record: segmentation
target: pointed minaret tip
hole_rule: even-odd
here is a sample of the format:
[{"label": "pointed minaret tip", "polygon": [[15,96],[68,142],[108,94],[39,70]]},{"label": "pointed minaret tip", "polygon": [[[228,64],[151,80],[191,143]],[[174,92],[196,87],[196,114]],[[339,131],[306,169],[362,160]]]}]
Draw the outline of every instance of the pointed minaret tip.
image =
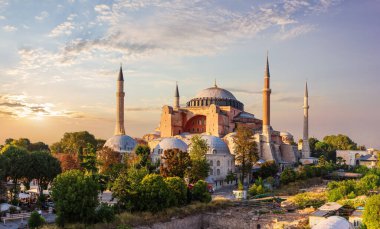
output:
[{"label": "pointed minaret tip", "polygon": [[308,97],[308,89],[307,82],[306,80],[305,87],[305,97]]},{"label": "pointed minaret tip", "polygon": [[269,64],[269,55],[267,50],[266,64],[265,74],[266,75],[264,76],[269,78],[270,77]]},{"label": "pointed minaret tip", "polygon": [[175,97],[180,97],[179,94],[178,83],[176,80],[176,88],[175,93]]},{"label": "pointed minaret tip", "polygon": [[217,88],[216,77],[214,80],[214,87]]},{"label": "pointed minaret tip", "polygon": [[120,64],[120,68],[119,72],[118,81],[124,81],[122,68],[122,64]]}]

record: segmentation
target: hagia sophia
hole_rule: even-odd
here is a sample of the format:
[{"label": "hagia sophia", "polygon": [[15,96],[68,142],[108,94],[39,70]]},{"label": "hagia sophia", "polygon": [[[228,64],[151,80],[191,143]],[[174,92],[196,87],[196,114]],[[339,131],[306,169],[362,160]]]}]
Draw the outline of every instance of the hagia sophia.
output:
[{"label": "hagia sophia", "polygon": [[[197,135],[208,142],[209,148],[206,157],[210,164],[209,181],[222,184],[229,171],[235,172],[235,162],[234,137],[236,129],[241,125],[252,129],[257,146],[259,159],[255,166],[260,166],[263,162],[273,160],[283,169],[288,166],[292,166],[299,161],[303,163],[312,163],[314,159],[310,157],[310,151],[308,143],[308,92],[306,83],[304,99],[304,127],[302,151],[299,151],[291,133],[275,130],[270,123],[270,78],[269,61],[267,56],[264,76],[263,99],[263,109],[262,120],[244,110],[244,104],[237,99],[230,91],[219,87],[216,83],[211,87],[201,90],[183,107],[180,106],[180,96],[178,84],[176,84],[173,102],[173,106],[165,105],[162,108],[160,122],[157,129],[153,132],[144,135],[143,140],[150,146],[152,160],[159,160],[165,150],[177,148],[186,152],[191,148],[191,137]],[[124,125],[124,80],[122,68],[120,67],[117,83],[117,90],[116,95],[117,107],[116,124],[114,136],[107,140],[104,146],[108,147],[123,154],[132,152],[137,144],[137,140],[125,134]]]}]

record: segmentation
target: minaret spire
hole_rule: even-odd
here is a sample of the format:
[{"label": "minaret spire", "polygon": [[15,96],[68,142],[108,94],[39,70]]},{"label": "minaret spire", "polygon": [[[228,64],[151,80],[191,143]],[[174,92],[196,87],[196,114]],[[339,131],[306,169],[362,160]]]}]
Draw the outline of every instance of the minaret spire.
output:
[{"label": "minaret spire", "polygon": [[214,87],[217,88],[216,77],[214,80]]},{"label": "minaret spire", "polygon": [[303,158],[309,158],[310,156],[310,148],[308,140],[309,136],[308,125],[308,112],[309,108],[308,101],[308,90],[307,81],[305,84],[304,103],[303,109],[304,109],[303,129],[303,135],[302,150],[302,154]]},{"label": "minaret spire", "polygon": [[178,84],[176,81],[176,86],[174,100],[174,107],[175,109],[179,109],[180,107],[180,98],[178,86]]},{"label": "minaret spire", "polygon": [[271,92],[270,85],[270,80],[269,61],[268,54],[267,52],[266,65],[264,77],[263,99],[263,116],[262,133],[265,137],[267,142],[271,142],[271,136],[270,117],[270,96]]},{"label": "minaret spire", "polygon": [[125,97],[124,88],[124,80],[122,67],[120,64],[120,68],[117,83],[116,102],[116,110],[117,110],[116,114],[117,114],[116,118],[115,135],[125,135],[124,122],[124,95]]}]

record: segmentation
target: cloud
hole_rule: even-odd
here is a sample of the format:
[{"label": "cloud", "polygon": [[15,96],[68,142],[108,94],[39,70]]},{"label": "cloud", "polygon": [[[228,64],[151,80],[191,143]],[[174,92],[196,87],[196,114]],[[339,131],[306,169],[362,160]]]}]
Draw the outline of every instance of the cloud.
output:
[{"label": "cloud", "polygon": [[275,97],[274,95],[274,100],[279,102],[294,103],[303,104],[303,97],[301,96],[293,96],[279,97]]},{"label": "cloud", "polygon": [[10,25],[6,25],[2,27],[4,31],[9,32],[13,32],[19,30],[15,27]]},{"label": "cloud", "polygon": [[0,15],[0,20],[5,20],[7,18],[4,16]]},{"label": "cloud", "polygon": [[45,11],[42,11],[39,15],[35,16],[35,19],[39,21],[42,21],[49,16],[49,13]]},{"label": "cloud", "polygon": [[62,35],[69,35],[71,34],[74,27],[73,23],[69,21],[67,21],[62,23],[56,27],[49,33],[48,37],[58,37]]},{"label": "cloud", "polygon": [[230,91],[234,93],[249,94],[249,95],[254,94],[259,94],[263,93],[260,91],[256,91],[244,89],[238,88],[225,88],[225,89]]},{"label": "cloud", "polygon": [[138,111],[159,111],[162,109],[159,107],[127,107],[126,106],[125,111],[131,111],[129,112]]},{"label": "cloud", "polygon": [[275,38],[281,40],[285,40],[292,39],[315,30],[316,27],[313,25],[306,24],[304,25],[300,25],[292,28],[288,30],[281,31],[281,32],[275,35]]},{"label": "cloud", "polygon": [[84,118],[85,116],[83,113],[79,112],[63,110],[56,109],[54,104],[50,103],[36,103],[32,101],[37,97],[32,97],[25,95],[10,95],[6,94],[0,96],[0,106],[1,110],[0,114],[4,116],[9,116],[17,118],[22,117],[26,117],[34,119],[45,117],[55,117],[78,118]]}]

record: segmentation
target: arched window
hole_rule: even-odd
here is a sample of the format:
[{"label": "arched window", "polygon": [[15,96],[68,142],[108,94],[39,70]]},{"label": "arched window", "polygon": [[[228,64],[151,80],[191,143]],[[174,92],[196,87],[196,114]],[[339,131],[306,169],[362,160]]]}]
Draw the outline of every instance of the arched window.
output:
[{"label": "arched window", "polygon": [[217,169],[217,175],[220,175],[220,169]]},{"label": "arched window", "polygon": [[261,225],[259,224],[257,224],[257,229],[261,229]]},{"label": "arched window", "polygon": [[213,166],[213,160],[210,160],[209,164],[210,162],[210,166]]},{"label": "arched window", "polygon": [[220,161],[218,159],[217,163],[217,166],[220,166]]},{"label": "arched window", "polygon": [[217,152],[216,148],[215,150],[214,148],[212,151],[213,154],[216,154]]},{"label": "arched window", "polygon": [[213,169],[210,169],[210,175],[213,175]]}]

